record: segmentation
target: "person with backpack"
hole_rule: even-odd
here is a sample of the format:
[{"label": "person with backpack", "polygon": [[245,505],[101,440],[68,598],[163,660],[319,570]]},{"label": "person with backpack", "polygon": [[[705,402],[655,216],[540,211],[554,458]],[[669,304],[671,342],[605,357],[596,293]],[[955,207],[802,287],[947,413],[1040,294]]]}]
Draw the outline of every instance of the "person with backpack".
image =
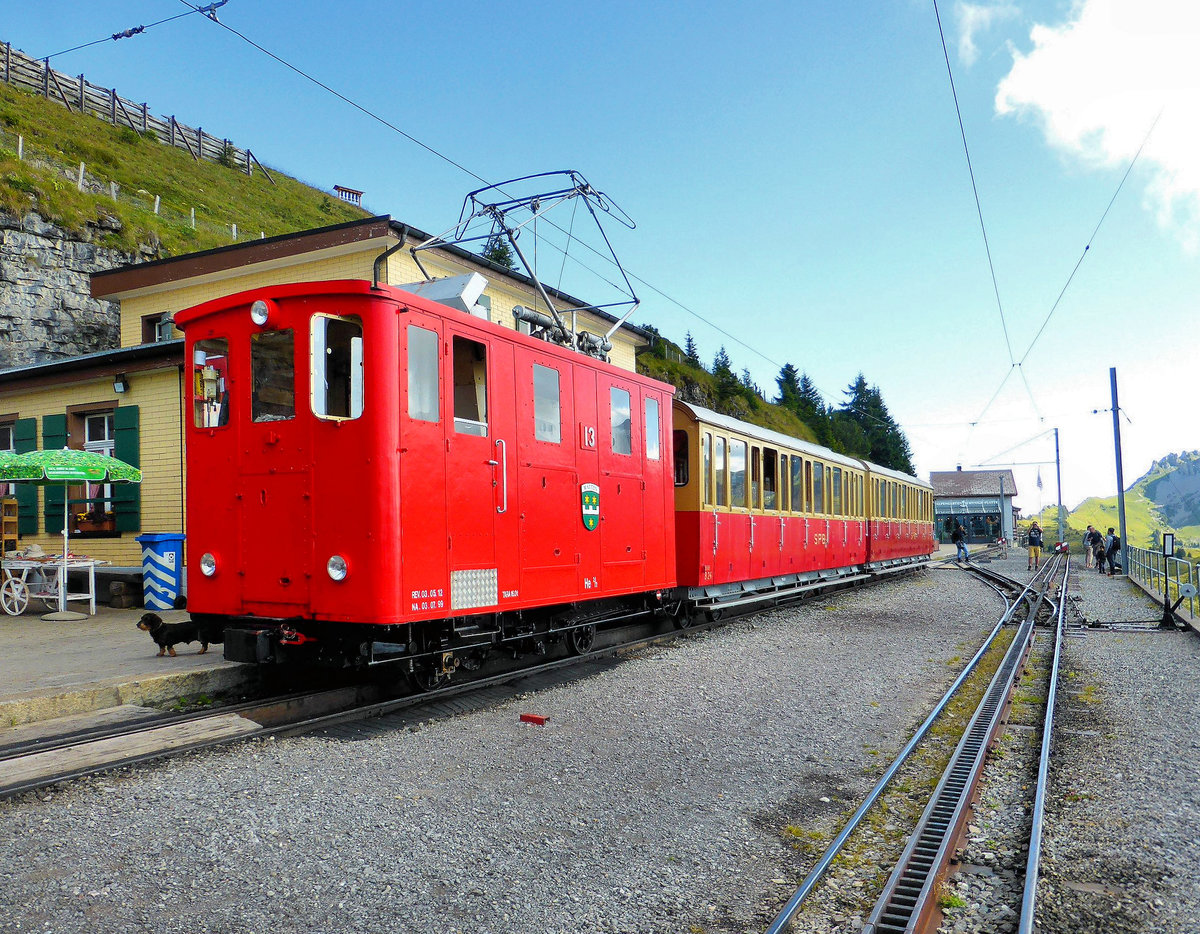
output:
[{"label": "person with backpack", "polygon": [[1044,540],[1043,531],[1035,520],[1031,526],[1029,533],[1028,544],[1028,570],[1037,570],[1040,564],[1040,559]]},{"label": "person with backpack", "polygon": [[[1121,548],[1121,541],[1119,536],[1115,534],[1114,528],[1110,527],[1104,542],[1105,551],[1104,554],[1109,567],[1108,576],[1114,576],[1116,561],[1116,557],[1119,553]],[[1100,572],[1103,573],[1102,567]]]}]

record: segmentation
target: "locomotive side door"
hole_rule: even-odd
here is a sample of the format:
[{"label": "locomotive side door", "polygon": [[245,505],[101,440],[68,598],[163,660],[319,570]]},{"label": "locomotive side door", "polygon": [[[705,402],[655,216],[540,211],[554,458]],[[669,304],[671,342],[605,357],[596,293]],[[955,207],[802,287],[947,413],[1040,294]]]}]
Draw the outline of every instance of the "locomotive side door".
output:
[{"label": "locomotive side door", "polygon": [[[497,536],[513,524],[508,518],[515,507],[515,455],[512,431],[514,415],[509,398],[500,388],[512,385],[512,346],[475,331],[447,326],[444,339],[449,413],[445,423],[446,465],[446,514],[450,576],[450,609],[452,613],[495,607],[500,601],[501,592],[498,554],[506,554],[515,565],[515,552],[497,550]],[[504,589],[517,589],[515,581]]]},{"label": "locomotive side door", "polygon": [[445,385],[448,379],[440,323],[436,318],[411,314],[402,316],[399,332],[401,370],[400,441],[400,529],[396,539],[401,549],[401,608],[407,616],[443,616],[450,603],[447,545],[445,435],[447,409],[443,402]]}]

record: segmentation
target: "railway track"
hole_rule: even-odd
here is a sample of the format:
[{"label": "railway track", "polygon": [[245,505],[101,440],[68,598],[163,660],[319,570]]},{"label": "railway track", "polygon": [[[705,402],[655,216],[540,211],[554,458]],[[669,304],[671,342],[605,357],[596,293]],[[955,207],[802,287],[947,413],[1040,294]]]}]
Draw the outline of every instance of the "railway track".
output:
[{"label": "railway track", "polygon": [[1026,584],[974,565],[962,565],[987,581],[1005,600],[1006,608],[985,642],[845,826],[767,929],[768,934],[790,930],[802,913],[803,907],[869,812],[885,800],[890,785],[986,656],[997,654],[1002,631],[1016,632],[998,664],[903,849],[878,893],[861,931],[865,934],[919,934],[937,930],[947,904],[945,878],[961,852],[964,829],[978,789],[988,751],[995,745],[1008,717],[1012,698],[1043,624],[1052,623],[1053,660],[1047,673],[1049,679],[1036,786],[1036,796],[1029,838],[1017,845],[1028,850],[1027,886],[1012,914],[1020,917],[1020,934],[1033,931],[1041,828],[1052,721],[1069,564],[1065,555],[1055,557]]}]

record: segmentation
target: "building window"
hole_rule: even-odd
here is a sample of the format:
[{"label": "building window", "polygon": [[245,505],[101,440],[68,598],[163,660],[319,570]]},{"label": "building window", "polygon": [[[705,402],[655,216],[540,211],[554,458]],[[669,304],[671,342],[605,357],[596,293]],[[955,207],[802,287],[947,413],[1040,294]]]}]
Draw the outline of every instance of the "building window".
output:
[{"label": "building window", "polygon": [[487,415],[487,349],[484,344],[465,338],[455,336],[453,340],[454,392],[454,426],[457,433],[486,437],[488,432]]},{"label": "building window", "polygon": [[251,339],[252,421],[259,422],[289,420],[295,418],[295,383],[294,332],[290,329],[252,334]]},{"label": "building window", "polygon": [[[71,488],[71,498],[68,504],[69,526],[73,534],[115,533],[115,516],[112,504],[112,484],[91,483],[79,488]],[[82,415],[84,450],[108,456],[115,456],[115,438],[114,415],[112,411],[87,413]]]},{"label": "building window", "polygon": [[311,385],[313,414],[320,418],[335,419],[356,419],[361,416],[363,409],[364,377],[363,364],[363,328],[360,319],[315,315],[311,325]]},{"label": "building window", "polygon": [[632,455],[632,438],[631,405],[630,393],[617,387],[610,387],[610,409],[611,443],[613,453],[627,455]]},{"label": "building window", "polygon": [[561,443],[561,422],[560,375],[556,369],[533,364],[534,411],[535,440],[558,444]]},{"label": "building window", "polygon": [[[7,423],[0,423],[0,453],[8,452],[10,453],[15,451],[15,425],[12,421]],[[0,495],[5,497],[14,495],[15,484],[7,483],[0,483]]]},{"label": "building window", "polygon": [[411,419],[436,423],[440,420],[439,411],[439,339],[436,332],[410,324],[407,328],[408,350],[407,354],[408,388],[408,414]]}]

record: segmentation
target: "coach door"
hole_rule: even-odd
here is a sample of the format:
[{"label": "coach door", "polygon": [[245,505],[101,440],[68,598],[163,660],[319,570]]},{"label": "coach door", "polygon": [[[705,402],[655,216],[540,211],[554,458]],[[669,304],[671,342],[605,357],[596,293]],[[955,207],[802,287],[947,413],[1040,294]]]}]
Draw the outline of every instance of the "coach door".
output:
[{"label": "coach door", "polygon": [[447,328],[446,343],[450,417],[446,425],[446,507],[452,612],[495,606],[501,597],[497,541],[499,533],[511,525],[507,517],[515,504],[515,454],[513,446],[511,393],[503,389],[512,385],[512,347],[476,332]]}]

